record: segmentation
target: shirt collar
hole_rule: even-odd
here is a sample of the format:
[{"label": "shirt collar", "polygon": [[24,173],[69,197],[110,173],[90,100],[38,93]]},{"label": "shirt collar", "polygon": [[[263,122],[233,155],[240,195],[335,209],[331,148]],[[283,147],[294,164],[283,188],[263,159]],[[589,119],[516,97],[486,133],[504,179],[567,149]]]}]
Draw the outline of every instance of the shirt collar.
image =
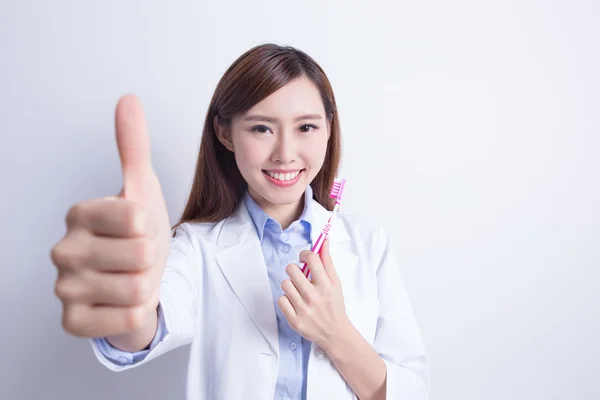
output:
[{"label": "shirt collar", "polygon": [[[262,243],[265,229],[268,224],[273,224],[281,229],[280,224],[268,215],[256,202],[249,194],[247,190],[244,196],[244,201],[257,232],[260,240]],[[313,191],[310,185],[308,185],[304,194],[304,209],[298,221],[307,225],[308,233],[310,234],[314,217]]]}]

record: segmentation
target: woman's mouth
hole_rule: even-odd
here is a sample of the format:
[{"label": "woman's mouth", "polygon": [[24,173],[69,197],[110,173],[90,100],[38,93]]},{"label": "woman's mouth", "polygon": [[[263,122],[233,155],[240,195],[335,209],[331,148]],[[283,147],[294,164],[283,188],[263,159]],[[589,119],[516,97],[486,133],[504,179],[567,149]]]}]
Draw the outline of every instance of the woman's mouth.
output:
[{"label": "woman's mouth", "polygon": [[293,170],[289,171],[275,170],[274,171],[264,170],[262,172],[270,182],[278,186],[286,187],[294,185],[298,181],[305,171],[305,168],[300,170]]}]

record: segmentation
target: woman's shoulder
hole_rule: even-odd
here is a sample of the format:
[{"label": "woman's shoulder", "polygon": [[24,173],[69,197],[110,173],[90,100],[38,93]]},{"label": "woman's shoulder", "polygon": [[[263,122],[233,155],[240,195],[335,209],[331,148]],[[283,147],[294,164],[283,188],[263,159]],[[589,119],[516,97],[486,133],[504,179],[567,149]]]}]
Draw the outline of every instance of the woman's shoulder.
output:
[{"label": "woman's shoulder", "polygon": [[370,216],[359,214],[338,212],[338,218],[344,225],[349,235],[356,238],[367,239],[376,239],[386,234],[385,229],[382,222]]},{"label": "woman's shoulder", "polygon": [[179,224],[175,229],[175,239],[186,240],[193,242],[200,240],[205,243],[216,242],[224,220],[217,222],[204,222],[190,221]]},{"label": "woman's shoulder", "polygon": [[373,268],[373,272],[377,274],[378,269],[384,262],[388,258],[392,248],[389,237],[384,226],[384,222],[379,221],[371,216],[357,214],[339,213],[339,222],[342,222],[348,235],[353,252],[361,259],[366,260],[366,264],[369,268]]}]

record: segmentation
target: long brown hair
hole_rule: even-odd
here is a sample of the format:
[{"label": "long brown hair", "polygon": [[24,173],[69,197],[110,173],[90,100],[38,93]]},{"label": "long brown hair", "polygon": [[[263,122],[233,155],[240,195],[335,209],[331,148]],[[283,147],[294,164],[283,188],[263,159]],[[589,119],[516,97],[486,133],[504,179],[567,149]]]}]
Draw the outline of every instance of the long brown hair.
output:
[{"label": "long brown hair", "polygon": [[338,172],[341,150],[339,121],[334,95],[330,82],[321,67],[307,54],[295,48],[268,43],[253,47],[238,58],[227,70],[219,82],[214,93],[206,115],[192,187],[184,210],[173,230],[185,222],[217,222],[231,215],[245,192],[247,185],[237,166],[234,155],[217,138],[214,126],[215,117],[220,125],[230,124],[233,116],[247,111],[255,105],[291,81],[302,76],[309,78],[319,88],[330,130],[330,134],[323,166],[311,183],[314,199],[329,210],[333,210],[334,202],[329,196],[330,189]]}]

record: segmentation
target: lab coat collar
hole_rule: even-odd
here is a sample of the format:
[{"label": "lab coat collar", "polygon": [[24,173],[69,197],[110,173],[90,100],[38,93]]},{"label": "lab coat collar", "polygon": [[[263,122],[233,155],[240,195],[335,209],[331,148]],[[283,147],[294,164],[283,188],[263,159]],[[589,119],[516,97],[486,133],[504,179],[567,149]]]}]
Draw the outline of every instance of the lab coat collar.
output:
[{"label": "lab coat collar", "polygon": [[[217,242],[217,246],[231,246],[242,242],[248,239],[248,235],[256,234],[257,230],[244,201],[240,201],[233,214],[225,220]],[[305,213],[302,219],[306,219],[311,225],[310,235],[312,243],[315,243],[322,229],[329,219],[331,212],[326,209],[312,197],[310,206],[305,208]],[[329,234],[329,239],[331,243],[350,241],[350,237],[345,226],[341,220],[335,220]]]}]

